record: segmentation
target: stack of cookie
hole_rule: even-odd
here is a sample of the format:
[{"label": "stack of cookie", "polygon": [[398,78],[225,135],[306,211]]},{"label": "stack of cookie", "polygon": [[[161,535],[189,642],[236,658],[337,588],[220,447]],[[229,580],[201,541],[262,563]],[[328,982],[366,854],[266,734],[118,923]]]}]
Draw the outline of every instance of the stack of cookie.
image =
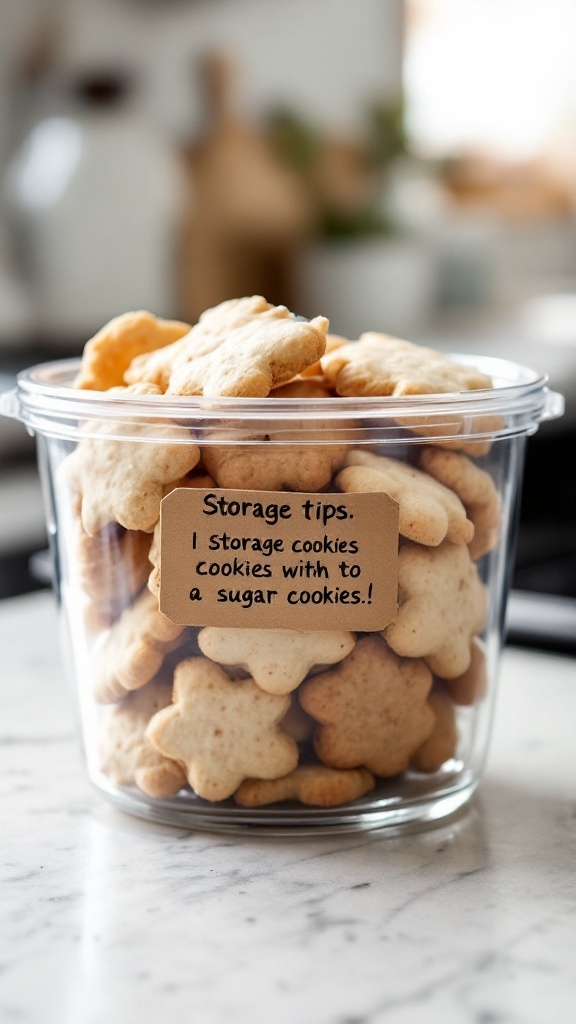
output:
[{"label": "stack of cookie", "polygon": [[[253,807],[289,800],[315,806],[336,806],[361,798],[383,780],[409,773],[435,772],[457,755],[457,708],[482,700],[486,687],[485,653],[480,637],[488,617],[487,591],[477,563],[499,543],[500,501],[492,476],[476,462],[490,450],[489,433],[499,425],[485,417],[471,428],[456,416],[438,423],[405,416],[398,427],[417,442],[395,448],[375,442],[358,447],[329,436],[319,445],[225,444],[202,444],[184,424],[155,424],[153,442],[146,443],[146,425],[124,428],[117,421],[88,423],[85,436],[62,466],[74,524],[74,548],[67,557],[73,590],[81,594],[94,700],[102,706],[99,763],[116,786],[136,786],[153,799],[170,796],[189,786],[198,797]],[[383,632],[193,627],[174,624],[158,608],[161,573],[160,503],[176,487],[312,492],[386,492],[399,510],[398,613]],[[205,312],[194,327],[138,312],[116,318],[86,345],[76,387],[106,392],[129,402],[146,396],[317,399],[444,394],[492,387],[489,378],[440,354],[383,334],[367,334],[354,343],[327,333],[329,323],[321,315],[308,322],[257,296],[227,302]]]}]

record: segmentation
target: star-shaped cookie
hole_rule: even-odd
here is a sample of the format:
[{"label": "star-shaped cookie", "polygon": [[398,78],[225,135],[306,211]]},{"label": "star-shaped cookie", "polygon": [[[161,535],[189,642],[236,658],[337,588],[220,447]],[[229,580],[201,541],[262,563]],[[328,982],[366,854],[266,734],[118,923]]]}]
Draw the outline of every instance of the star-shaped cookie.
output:
[{"label": "star-shaped cookie", "polygon": [[471,638],[485,627],[487,609],[487,592],[479,577],[466,545],[453,545],[446,541],[436,548],[425,547],[408,542],[399,551],[399,607],[397,618],[382,634],[392,649],[399,655],[410,657],[422,657],[437,676],[448,679],[460,676],[471,664]]},{"label": "star-shaped cookie", "polygon": [[479,559],[498,544],[501,518],[501,504],[497,490],[490,474],[476,465],[464,455],[438,448],[425,447],[421,453],[419,460],[420,467],[455,493],[466,509],[469,519],[474,523],[474,535],[468,546],[473,559]]},{"label": "star-shaped cookie", "polygon": [[[120,419],[130,414],[124,405],[119,411],[119,420],[109,422],[91,421],[85,428],[86,434],[95,435],[85,437],[62,464],[62,471],[67,482],[82,498],[81,518],[84,529],[90,536],[96,533],[113,520],[127,529],[152,532],[159,517],[160,505],[166,486],[183,477],[195,467],[201,457],[198,446],[188,442],[191,436],[186,429],[173,426],[154,425],[152,441],[150,425],[137,426],[131,422],[126,425]],[[126,398],[160,394],[158,389],[152,385],[137,384],[124,389],[113,389],[115,394],[125,394]],[[141,440],[118,440],[118,435],[137,435]],[[185,443],[169,443],[176,438]],[[165,438],[166,442],[158,443],[158,438]]]},{"label": "star-shaped cookie", "polygon": [[333,473],[343,464],[347,449],[345,445],[331,444],[320,446],[273,445],[263,441],[261,445],[241,446],[211,445],[204,448],[203,454],[205,466],[220,487],[262,490],[319,491],[330,483]]},{"label": "star-shaped cookie", "polygon": [[334,670],[328,671],[305,682],[299,691],[300,704],[318,723],[314,738],[314,746],[317,756],[323,763],[336,768],[351,768],[363,766],[378,776],[389,777],[400,773],[407,767],[411,757],[433,731],[435,718],[427,703],[427,698],[432,682],[432,674],[423,661],[398,658],[379,637],[371,636],[358,641],[352,653]]},{"label": "star-shaped cookie", "polygon": [[395,396],[444,393],[478,389],[491,388],[492,382],[490,378],[469,367],[458,364],[441,353],[389,335],[370,332],[362,335],[359,340],[340,347],[323,356],[320,361],[323,373],[340,396]]},{"label": "star-shaped cookie", "polygon": [[257,319],[261,322],[273,320],[291,319],[292,315],[285,306],[273,306],[261,296],[255,295],[237,299],[227,300],[203,312],[198,321],[185,336],[167,347],[135,358],[125,372],[124,379],[129,383],[144,381],[154,383],[166,391],[172,374],[186,366],[195,359],[214,351],[224,342],[231,331]]},{"label": "star-shaped cookie", "polygon": [[199,395],[229,397],[266,397],[271,390],[287,382],[318,359],[324,353],[328,320],[319,316],[308,322],[293,319],[274,319],[256,318],[243,326],[230,331],[224,342],[213,351],[194,359],[171,374],[167,393],[174,395]]},{"label": "star-shaped cookie", "polygon": [[92,674],[95,699],[100,703],[112,703],[125,697],[128,692],[139,689],[151,680],[159,670],[166,654],[180,646],[186,639],[185,627],[173,623],[159,611],[157,599],[145,587],[134,603],[123,612],[93,656]]},{"label": "star-shaped cookie", "polygon": [[205,627],[198,636],[198,643],[204,655],[221,664],[237,666],[247,671],[262,690],[272,694],[288,694],[300,684],[313,666],[333,664],[345,658],[353,649],[355,641],[354,633],[344,631],[304,631],[281,629],[256,629],[213,627]]},{"label": "star-shaped cookie", "polygon": [[455,705],[450,695],[443,685],[436,683],[428,698],[428,703],[435,716],[435,725],[431,734],[413,755],[410,761],[410,766],[421,772],[430,773],[437,771],[446,761],[455,756],[458,740],[458,733],[456,720]]},{"label": "star-shaped cookie", "polygon": [[194,658],[181,662],[176,668],[174,680],[174,704],[155,715],[147,728],[147,737],[158,752],[183,764],[190,784],[198,795],[208,800],[219,801],[230,797],[247,777],[271,779],[286,775],[295,768],[298,760],[297,744],[279,729],[278,725],[290,705],[290,698],[265,693],[250,679],[232,682],[220,667],[204,658]]},{"label": "star-shaped cookie", "polygon": [[465,508],[455,493],[424,472],[407,463],[394,459],[359,450],[348,452],[345,462],[345,467],[336,478],[336,484],[344,492],[368,492],[385,491],[399,504],[399,531],[401,535],[424,545],[436,546],[446,539],[454,543],[469,543],[473,537],[474,527],[467,517]]},{"label": "star-shaped cookie", "polygon": [[129,785],[134,783],[148,795],[154,797],[170,796],[186,785],[186,776],[180,765],[155,751],[145,736],[146,728],[152,716],[161,709],[172,704],[172,678],[153,681],[129,695],[106,714],[101,723],[99,750],[101,770],[118,785]]},{"label": "star-shaped cookie", "polygon": [[298,766],[292,773],[276,780],[264,780],[248,779],[242,784],[234,795],[234,801],[242,807],[257,807],[289,800],[295,800],[305,805],[325,807],[337,806],[358,799],[374,788],[375,781],[371,773],[364,769],[340,770],[317,764]]},{"label": "star-shaped cookie", "polygon": [[124,373],[133,359],[141,354],[170,345],[187,334],[190,325],[177,321],[163,320],[144,310],[140,310],[123,314],[111,320],[85,345],[79,373],[74,383],[74,387],[104,391],[124,383]]}]

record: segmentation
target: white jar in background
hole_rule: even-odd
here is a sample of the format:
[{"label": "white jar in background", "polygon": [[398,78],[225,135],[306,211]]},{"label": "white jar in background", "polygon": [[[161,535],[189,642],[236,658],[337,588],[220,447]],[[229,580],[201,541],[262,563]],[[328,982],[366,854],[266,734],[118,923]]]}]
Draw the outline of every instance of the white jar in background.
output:
[{"label": "white jar in background", "polygon": [[126,85],[119,76],[87,76],[74,86],[72,115],[49,117],[35,126],[16,157],[9,173],[9,192],[25,270],[31,282],[36,337],[67,346],[84,340],[105,321],[124,310],[145,307],[160,315],[173,315],[175,300],[176,234],[183,201],[183,183],[177,158],[160,136],[140,120],[125,104]]},{"label": "white jar in background", "polygon": [[320,309],[329,317],[331,331],[353,339],[370,329],[409,337],[419,332],[427,322],[435,301],[436,274],[433,256],[424,240],[393,236],[318,243],[309,247],[303,254],[296,273],[297,309],[304,315],[309,315],[309,310]]}]

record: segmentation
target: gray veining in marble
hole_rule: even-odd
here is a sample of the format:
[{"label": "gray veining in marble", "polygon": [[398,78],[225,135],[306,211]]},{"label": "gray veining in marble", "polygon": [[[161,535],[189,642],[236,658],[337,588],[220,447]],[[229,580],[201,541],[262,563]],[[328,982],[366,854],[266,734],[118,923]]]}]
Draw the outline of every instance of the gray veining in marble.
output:
[{"label": "gray veining in marble", "polygon": [[0,605],[0,648],[2,652],[2,825],[0,841],[3,899],[0,958],[0,1021],[33,1024],[382,1024],[570,1024],[576,1020],[576,662],[567,658],[507,651],[493,748],[485,782],[470,812],[455,824],[401,839],[385,839],[375,834],[296,840],[192,834],[139,822],[107,806],[85,782],[68,697],[61,676],[54,611],[48,595],[35,595]]}]

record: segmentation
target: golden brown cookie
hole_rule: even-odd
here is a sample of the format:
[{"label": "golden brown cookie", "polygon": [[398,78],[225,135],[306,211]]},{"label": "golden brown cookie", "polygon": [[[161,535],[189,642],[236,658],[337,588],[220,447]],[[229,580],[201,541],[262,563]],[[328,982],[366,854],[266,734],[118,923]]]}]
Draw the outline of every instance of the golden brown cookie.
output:
[{"label": "golden brown cookie", "polygon": [[156,599],[146,587],[133,604],[125,610],[95,654],[92,673],[95,698],[99,703],[112,703],[121,699],[130,691],[136,690],[148,683],[158,672],[166,654],[181,645],[186,638],[185,627],[173,623],[159,611]]},{"label": "golden brown cookie", "polygon": [[296,692],[291,695],[291,701],[290,706],[280,723],[281,730],[291,737],[296,743],[305,743],[312,737],[314,729],[314,720],[304,712],[298,701],[297,693]]},{"label": "golden brown cookie", "polygon": [[[69,485],[82,499],[82,525],[87,534],[94,535],[111,522],[117,522],[126,529],[152,532],[159,517],[161,500],[167,486],[182,478],[196,466],[200,457],[199,447],[191,443],[168,443],[177,436],[187,442],[191,434],[184,428],[154,425],[154,441],[147,440],[151,428],[146,425],[138,427],[131,423],[92,421],[85,430],[99,436],[83,438],[62,465],[62,472]],[[121,390],[128,397],[160,393],[153,385],[135,385]],[[138,434],[143,440],[116,440],[117,435]],[[159,437],[166,437],[167,443],[158,443]]]},{"label": "golden brown cookie", "polygon": [[103,391],[124,383],[124,374],[133,359],[139,355],[169,345],[189,332],[189,325],[178,321],[163,320],[146,311],[142,310],[123,314],[110,321],[91,339],[85,344],[80,370],[74,383],[74,387]]},{"label": "golden brown cookie", "polygon": [[328,321],[322,316],[306,322],[289,319],[271,319],[257,318],[246,324],[231,331],[217,349],[193,360],[172,373],[167,391],[171,395],[203,395],[215,397],[265,397],[275,388],[287,382],[320,357],[324,351]]},{"label": "golden brown cookie", "polygon": [[318,723],[314,738],[314,750],[324,764],[337,768],[365,767],[376,775],[386,777],[398,774],[406,768],[412,755],[430,734],[434,726],[434,716],[426,701],[432,682],[432,674],[423,661],[400,659],[376,635],[359,640],[351,654],[335,669],[323,673],[303,683],[298,693],[301,705]]},{"label": "golden brown cookie", "polygon": [[468,546],[473,559],[478,559],[498,545],[501,517],[501,503],[492,477],[464,455],[438,448],[424,448],[419,457],[419,466],[429,474],[454,492],[465,507],[469,518],[474,523],[474,535]]},{"label": "golden brown cookie", "polygon": [[455,493],[426,474],[407,463],[359,450],[353,450],[346,456],[345,467],[336,478],[337,487],[344,492],[372,492],[383,491],[390,495],[399,505],[399,530],[402,536],[425,545],[436,546],[446,539],[454,543],[469,543],[473,537],[474,526],[467,518],[465,508]]},{"label": "golden brown cookie", "polygon": [[172,704],[172,680],[151,681],[139,690],[128,695],[105,715],[100,726],[100,763],[102,771],[118,786],[135,784],[150,797],[158,798],[173,795],[186,785],[186,774],[178,763],[159,754],[145,737],[146,728],[152,716],[161,709]]},{"label": "golden brown cookie", "polygon": [[[326,345],[324,355],[326,355],[345,345],[350,343],[348,339],[328,332],[326,339]],[[324,376],[320,360],[319,360],[302,371],[302,376],[308,376],[316,378],[322,378],[326,386],[329,384]]]},{"label": "golden brown cookie", "polygon": [[364,769],[338,770],[322,765],[314,764],[297,767],[291,774],[275,780],[246,779],[234,795],[234,801],[242,807],[252,808],[289,800],[295,800],[305,805],[321,807],[332,807],[351,802],[361,797],[374,788],[375,780],[371,773]]},{"label": "golden brown cookie", "polygon": [[443,354],[385,334],[364,333],[359,340],[335,349],[320,359],[323,372],[340,396],[396,396],[445,393],[488,388],[492,387],[492,379],[474,369],[456,363]]},{"label": "golden brown cookie", "polygon": [[428,703],[435,716],[435,725],[431,734],[412,756],[410,760],[410,766],[421,772],[431,773],[436,771],[447,761],[455,755],[458,739],[454,701],[445,688],[436,684],[429,696]]},{"label": "golden brown cookie", "polygon": [[279,729],[279,724],[289,707],[289,697],[266,694],[251,679],[232,682],[220,667],[202,657],[181,662],[176,669],[174,680],[174,704],[155,715],[147,728],[147,737],[157,751],[184,764],[189,783],[198,795],[209,800],[219,801],[230,797],[247,777],[276,778],[287,774],[295,768],[298,760],[298,749],[293,740]]},{"label": "golden brown cookie", "polygon": [[203,461],[219,487],[228,488],[278,491],[282,490],[312,492],[319,491],[328,486],[334,473],[343,463],[348,449],[345,445],[331,444],[320,446],[273,445],[265,442],[259,445],[207,445],[202,448]]},{"label": "golden brown cookie", "polygon": [[[159,594],[161,573],[160,568],[160,518],[155,526],[149,553],[149,563],[152,567],[148,579],[148,587],[157,598]],[[195,473],[164,487],[163,497],[177,488],[212,488],[216,483],[208,473]]]},{"label": "golden brown cookie", "polygon": [[472,637],[484,628],[487,611],[487,593],[478,576],[477,570],[465,545],[454,545],[444,541],[439,547],[429,548],[408,542],[399,550],[399,608],[396,620],[382,634],[392,649],[401,656],[423,658],[435,674],[443,678],[454,678],[466,671],[470,663],[470,646]]},{"label": "golden brown cookie", "polygon": [[328,383],[323,376],[309,376],[300,375],[287,383],[271,391],[269,397],[274,398],[286,398],[309,399],[328,398],[334,394]]},{"label": "golden brown cookie", "polygon": [[272,306],[261,296],[256,296],[227,300],[203,312],[198,322],[183,338],[166,348],[149,354],[136,357],[125,372],[124,380],[130,383],[145,381],[159,385],[164,392],[168,386],[171,374],[184,367],[195,359],[215,350],[224,342],[231,331],[263,316],[265,320],[292,318],[285,306]]},{"label": "golden brown cookie", "polygon": [[213,627],[206,627],[199,633],[198,642],[201,650],[206,656],[220,664],[240,667],[249,673],[259,687],[271,694],[286,694],[292,692],[305,678],[313,666],[334,664],[346,657],[354,647],[355,637],[353,633],[344,631],[308,631],[281,629],[256,629]]},{"label": "golden brown cookie", "polygon": [[488,670],[485,646],[476,636],[471,642],[471,658],[469,667],[463,674],[455,678],[444,680],[446,686],[454,703],[460,706],[470,706],[483,699],[486,695],[488,688]]},{"label": "golden brown cookie", "polygon": [[92,537],[84,531],[81,521],[81,500],[77,497],[74,503],[74,530],[75,534],[73,568],[78,584],[85,596],[85,614],[87,626],[99,624],[99,629],[111,624],[141,590],[150,572],[149,552],[151,539],[149,534],[137,531],[127,531],[115,523],[110,523]]}]

